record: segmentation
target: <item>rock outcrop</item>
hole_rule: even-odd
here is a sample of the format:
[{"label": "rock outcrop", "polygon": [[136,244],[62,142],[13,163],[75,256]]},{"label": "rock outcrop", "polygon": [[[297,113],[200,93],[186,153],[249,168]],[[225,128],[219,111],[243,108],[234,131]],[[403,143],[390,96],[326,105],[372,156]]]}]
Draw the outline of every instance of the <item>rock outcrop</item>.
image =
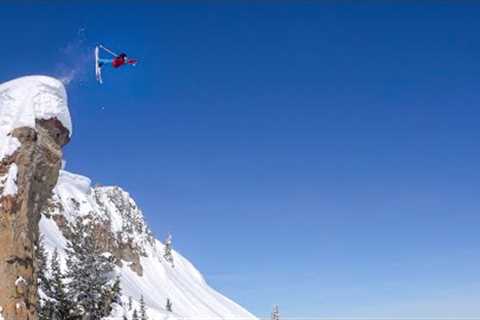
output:
[{"label": "rock outcrop", "polygon": [[[146,256],[144,245],[153,245],[155,240],[151,232],[147,227],[140,210],[127,192],[118,187],[101,187],[97,186],[87,191],[87,200],[80,195],[78,200],[69,196],[63,197],[55,192],[42,212],[46,219],[52,219],[67,240],[71,240],[72,234],[71,226],[75,219],[92,222],[94,227],[93,235],[102,251],[110,253],[119,267],[126,265],[140,276],[143,276],[143,268],[139,258]],[[79,177],[62,170],[62,176],[58,189]],[[79,179],[81,184],[90,182]],[[71,184],[78,185],[78,181]]]},{"label": "rock outcrop", "polygon": [[[45,77],[25,77],[0,86],[0,126],[2,157],[0,161],[0,308],[2,317],[9,320],[37,320],[36,306],[37,300],[36,261],[35,257],[39,236],[39,223],[41,212],[57,182],[62,158],[62,146],[68,142],[71,131],[64,87],[57,80]],[[68,115],[68,123],[65,122],[64,115]]]}]

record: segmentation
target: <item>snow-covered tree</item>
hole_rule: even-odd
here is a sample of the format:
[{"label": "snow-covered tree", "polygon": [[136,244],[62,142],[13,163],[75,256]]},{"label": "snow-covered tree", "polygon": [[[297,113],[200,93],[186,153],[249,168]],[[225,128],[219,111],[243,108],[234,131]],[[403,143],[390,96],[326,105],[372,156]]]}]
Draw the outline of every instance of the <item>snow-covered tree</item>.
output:
[{"label": "snow-covered tree", "polygon": [[129,311],[132,310],[132,298],[130,295],[128,298],[128,309]]},{"label": "snow-covered tree", "polygon": [[121,284],[120,279],[118,276],[115,280],[115,281],[111,290],[112,294],[112,301],[113,303],[122,304],[121,297]]},{"label": "snow-covered tree", "polygon": [[121,296],[121,291],[120,280],[118,277],[112,282],[111,280],[104,288],[103,293],[101,298],[103,311],[101,312],[106,315],[111,313],[113,306],[113,304],[122,305]]},{"label": "snow-covered tree", "polygon": [[68,268],[67,278],[69,279],[68,288],[68,297],[74,306],[73,313],[80,316],[84,319],[99,319],[109,314],[111,310],[111,291],[113,286],[109,278],[114,267],[112,259],[103,253],[94,236],[92,223],[78,218],[71,227],[71,236],[70,241],[67,245],[67,264]]},{"label": "snow-covered tree", "polygon": [[54,309],[53,301],[47,297],[40,297],[38,303],[38,319],[41,320],[49,320],[53,319]]},{"label": "snow-covered tree", "polygon": [[279,307],[280,306],[276,305],[273,308],[273,310],[271,316],[271,320],[280,320],[280,316]]},{"label": "snow-covered tree", "polygon": [[174,263],[172,251],[172,235],[169,233],[165,241],[164,253],[164,257],[172,266],[173,268],[174,264]]},{"label": "snow-covered tree", "polygon": [[139,320],[137,311],[136,308],[133,312],[132,319],[133,320]]},{"label": "snow-covered tree", "polygon": [[170,299],[168,298],[167,297],[166,306],[166,310],[169,312],[173,312],[173,305]]},{"label": "snow-covered tree", "polygon": [[38,280],[38,287],[47,295],[48,295],[50,288],[48,285],[49,281],[48,280],[48,258],[43,243],[43,237],[41,237],[38,243],[36,254],[37,264],[38,268],[38,272],[37,276]]},{"label": "snow-covered tree", "polygon": [[57,249],[55,249],[52,255],[51,262],[51,289],[50,298],[52,298],[54,307],[54,319],[67,319],[71,308],[70,302],[67,297],[65,283],[65,278],[63,274],[61,269],[60,262]]},{"label": "snow-covered tree", "polygon": [[53,302],[50,297],[51,295],[51,280],[48,273],[48,257],[43,244],[43,238],[41,238],[38,244],[36,255],[37,262],[38,268],[38,272],[37,276],[39,296],[38,303],[37,307],[39,320],[49,320],[53,318],[53,314],[54,310]]},{"label": "snow-covered tree", "polygon": [[148,318],[146,312],[146,307],[143,295],[141,295],[140,304],[140,319],[143,320],[148,320]]}]

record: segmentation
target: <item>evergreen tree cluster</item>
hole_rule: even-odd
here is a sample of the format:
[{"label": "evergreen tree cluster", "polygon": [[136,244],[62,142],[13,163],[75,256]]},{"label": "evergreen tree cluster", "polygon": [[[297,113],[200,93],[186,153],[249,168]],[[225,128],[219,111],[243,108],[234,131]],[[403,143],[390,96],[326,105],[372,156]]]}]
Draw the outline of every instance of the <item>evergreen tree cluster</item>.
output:
[{"label": "evergreen tree cluster", "polygon": [[[132,316],[132,320],[148,320],[148,317],[146,311],[146,307],[143,295],[142,294],[140,301],[140,310],[138,313],[137,309],[134,309]],[[131,306],[130,302],[131,300],[131,296],[129,299],[129,310],[131,310]]]},{"label": "evergreen tree cluster", "polygon": [[136,308],[133,313],[132,320],[139,320],[138,314]]},{"label": "evergreen tree cluster", "polygon": [[174,268],[174,261],[172,251],[172,237],[169,233],[165,241],[164,253],[164,257]]},{"label": "evergreen tree cluster", "polygon": [[[111,278],[114,268],[114,264],[111,257],[103,253],[93,234],[93,223],[85,222],[78,218],[71,227],[71,237],[66,249],[67,258],[66,263],[68,268],[67,272],[62,272],[59,255],[56,248],[49,260],[41,239],[37,252],[38,270],[38,281],[40,296],[38,308],[39,320],[96,320],[109,315],[112,310],[112,303],[121,304],[121,292],[120,281],[117,277],[113,282]],[[141,295],[139,310],[133,309],[132,320],[148,320],[144,298]],[[166,241],[164,258],[173,265],[172,245],[171,234]],[[171,300],[167,297],[165,309],[169,312],[173,312],[173,305]],[[133,308],[131,296],[129,297],[127,307],[130,312]]]},{"label": "evergreen tree cluster", "polygon": [[99,319],[110,314],[113,303],[122,304],[120,299],[121,293],[120,282],[118,278],[112,282],[111,277],[114,267],[112,258],[104,254],[93,236],[93,223],[84,223],[81,219],[77,219],[75,224],[71,226],[72,236],[66,247],[68,272],[62,273],[57,250],[52,254],[51,260],[48,258],[41,242],[38,251],[38,260],[39,272],[38,276],[39,288],[41,292],[38,310],[40,320],[90,320]]}]

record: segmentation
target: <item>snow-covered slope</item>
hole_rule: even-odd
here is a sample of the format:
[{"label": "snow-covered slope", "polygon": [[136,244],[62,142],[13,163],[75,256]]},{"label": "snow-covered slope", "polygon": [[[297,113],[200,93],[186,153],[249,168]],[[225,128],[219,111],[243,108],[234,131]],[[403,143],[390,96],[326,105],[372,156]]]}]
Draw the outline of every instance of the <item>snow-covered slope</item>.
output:
[{"label": "snow-covered slope", "polygon": [[[122,288],[125,302],[131,296],[137,305],[141,294],[144,297],[151,319],[163,319],[167,317],[179,318],[212,319],[256,319],[253,315],[235,303],[208,286],[201,274],[191,263],[177,252],[173,251],[174,267],[164,257],[164,245],[159,241],[154,239],[148,227],[144,221],[142,213],[128,193],[117,187],[91,187],[89,178],[62,171],[54,193],[53,200],[39,224],[47,250],[51,251],[56,247],[60,249],[62,255],[67,241],[58,226],[79,217],[91,217],[107,228],[119,242],[110,246],[110,250],[119,257],[123,255],[122,266],[116,269],[121,278]],[[173,313],[166,312],[165,307],[167,297],[173,302]],[[136,260],[132,255],[138,253],[141,272],[135,266]],[[126,310],[116,310],[116,317],[121,316]],[[121,251],[122,247],[127,248],[127,253]]]}]

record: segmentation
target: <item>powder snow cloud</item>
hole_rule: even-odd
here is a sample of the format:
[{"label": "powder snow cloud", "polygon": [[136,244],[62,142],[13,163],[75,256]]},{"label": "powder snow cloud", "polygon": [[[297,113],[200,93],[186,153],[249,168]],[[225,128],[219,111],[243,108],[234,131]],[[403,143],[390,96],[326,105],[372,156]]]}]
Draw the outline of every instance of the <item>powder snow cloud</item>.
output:
[{"label": "powder snow cloud", "polygon": [[63,47],[60,49],[59,60],[60,61],[56,66],[56,72],[57,76],[65,85],[69,85],[75,81],[81,82],[85,80],[90,69],[90,64],[92,57],[91,50],[86,43],[85,28],[79,28],[74,38]]}]

